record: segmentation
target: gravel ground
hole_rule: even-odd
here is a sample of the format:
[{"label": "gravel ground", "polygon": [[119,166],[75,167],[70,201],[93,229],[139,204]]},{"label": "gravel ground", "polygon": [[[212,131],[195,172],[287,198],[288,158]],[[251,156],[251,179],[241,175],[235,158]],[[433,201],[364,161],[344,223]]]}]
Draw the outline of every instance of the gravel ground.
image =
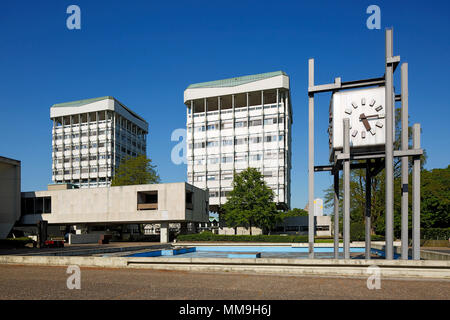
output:
[{"label": "gravel ground", "polygon": [[67,290],[66,281],[69,276],[64,267],[25,266],[21,265],[0,265],[0,299],[98,299],[102,300],[111,299],[167,299],[172,300],[185,299],[228,300],[255,299],[260,300],[271,299],[275,300],[326,299],[443,299],[450,300],[450,281],[440,280],[407,280],[381,279],[381,290],[369,290],[366,284],[368,279],[260,275],[225,273],[204,273],[177,271],[166,271],[139,269],[115,269],[81,268],[81,290]]}]

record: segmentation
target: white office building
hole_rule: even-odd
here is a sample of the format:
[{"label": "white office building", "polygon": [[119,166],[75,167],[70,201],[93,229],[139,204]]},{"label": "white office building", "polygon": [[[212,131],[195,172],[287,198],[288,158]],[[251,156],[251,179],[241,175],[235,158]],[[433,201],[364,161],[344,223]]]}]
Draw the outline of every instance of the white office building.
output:
[{"label": "white office building", "polygon": [[214,211],[226,201],[226,196],[232,188],[233,171],[239,172],[249,167],[254,167],[259,169],[268,185],[275,192],[275,200],[280,208],[290,208],[291,136],[292,114],[289,86],[289,77],[282,71],[273,72],[194,84],[190,85],[184,92],[184,102],[187,107],[188,182],[200,188],[208,189],[210,210]]},{"label": "white office building", "polygon": [[148,123],[143,119],[113,97],[106,96],[91,99],[62,103],[53,105],[50,110],[50,117],[53,122],[52,135],[52,179],[54,183],[69,183],[83,188],[88,187],[110,186],[111,180],[115,169],[123,158],[127,156],[136,156],[140,154],[146,154],[146,138],[148,131]]}]

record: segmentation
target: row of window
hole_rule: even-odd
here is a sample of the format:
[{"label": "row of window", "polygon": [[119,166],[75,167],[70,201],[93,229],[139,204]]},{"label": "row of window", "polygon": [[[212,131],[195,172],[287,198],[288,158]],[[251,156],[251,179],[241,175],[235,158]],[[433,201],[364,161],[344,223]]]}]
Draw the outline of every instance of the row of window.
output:
[{"label": "row of window", "polygon": [[250,154],[247,152],[240,152],[236,153],[233,158],[233,154],[227,154],[219,155],[217,154],[205,156],[196,156],[193,161],[192,158],[188,159],[188,166],[193,164],[197,165],[214,164],[218,164],[219,162],[226,163],[237,162],[256,161],[262,161],[264,155],[264,160],[277,159],[284,160],[284,153],[276,150],[268,150],[263,153],[260,151],[250,152]]},{"label": "row of window", "polygon": [[[280,123],[284,123],[284,117],[272,117],[274,116],[265,118],[263,122],[262,118],[249,120],[239,119],[234,120],[234,127],[237,128],[251,127],[256,126],[261,126],[264,122],[264,125],[268,125]],[[198,125],[194,126],[194,132],[199,132],[215,130],[224,129],[229,129],[233,128],[233,120],[223,120],[219,121],[211,122],[206,125]],[[188,132],[191,132],[192,127],[188,126]]]},{"label": "row of window", "polygon": [[[220,180],[224,181],[231,180],[233,179],[233,175],[232,173],[228,173],[219,175],[218,173],[211,174],[207,174],[207,176],[204,172],[203,174],[195,174],[194,177],[194,182],[214,181],[218,181]],[[264,177],[267,178],[273,177],[277,177],[277,171],[277,170],[273,171],[267,170],[265,170],[263,174]],[[279,174],[281,178],[284,174],[284,171],[280,171],[278,174]],[[193,175],[189,175],[189,180],[191,180]]]},{"label": "row of window", "polygon": [[[235,108],[235,112],[247,111],[247,106],[244,107],[237,107]],[[257,110],[261,110],[263,106],[253,106],[248,108],[249,111]],[[232,113],[233,109],[222,109],[220,113],[223,114]],[[277,108],[278,104],[274,104],[272,105],[264,105],[264,109]],[[207,113],[208,115],[212,115],[219,114],[219,110],[214,110],[212,111],[208,111]],[[203,116],[205,114],[204,111],[203,112],[195,113],[194,116],[195,117]],[[188,109],[189,115],[191,115],[191,108]],[[282,106],[282,103],[280,103],[280,106]]]},{"label": "row of window", "polygon": [[111,154],[102,153],[97,156],[98,155],[80,156],[75,156],[71,158],[69,157],[62,158],[58,158],[54,159],[55,164],[59,164],[68,163],[72,160],[72,162],[86,161],[90,161],[101,160],[111,159]]},{"label": "row of window", "polygon": [[54,152],[65,151],[86,150],[90,148],[97,148],[108,147],[113,148],[113,144],[111,141],[110,143],[102,142],[96,143],[98,142],[89,142],[91,143],[75,144],[72,145],[68,144],[64,145],[54,146],[53,149]]},{"label": "row of window", "polygon": [[[88,134],[88,132],[77,133],[67,134],[57,134],[53,136],[54,140],[68,139],[72,138],[73,139],[81,137],[93,136],[97,136],[97,130],[91,130]],[[111,132],[111,130],[99,130],[98,133],[98,135],[110,134]]]},{"label": "row of window", "polygon": [[[249,143],[252,144],[256,144],[264,142],[267,143],[279,141],[284,141],[284,135],[268,134],[263,137],[262,136],[242,137],[234,137],[234,145],[244,145]],[[202,149],[208,147],[217,147],[220,143],[218,139],[209,139],[211,140],[197,142],[193,144],[191,142],[188,146],[189,149]],[[226,137],[222,139],[222,146],[233,146],[233,138]]]},{"label": "row of window", "polygon": [[107,167],[103,166],[99,167],[95,166],[91,166],[93,167],[79,169],[79,168],[53,170],[53,175],[61,175],[87,173],[107,172]]}]

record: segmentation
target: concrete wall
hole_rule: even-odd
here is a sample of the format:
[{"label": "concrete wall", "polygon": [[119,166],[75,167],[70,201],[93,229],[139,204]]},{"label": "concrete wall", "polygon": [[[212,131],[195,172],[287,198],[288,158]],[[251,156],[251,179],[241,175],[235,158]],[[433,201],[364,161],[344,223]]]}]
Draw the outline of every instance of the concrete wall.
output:
[{"label": "concrete wall", "polygon": [[[283,222],[276,225],[278,226],[282,226],[285,228],[285,232],[274,232],[274,234],[280,233],[285,234],[302,234],[304,235],[308,233],[307,229],[304,231],[300,231],[300,227],[307,228],[308,226],[308,216],[298,216],[296,217],[289,217],[285,218]],[[316,228],[315,235],[321,237],[332,237],[332,233],[331,216],[315,216],[314,219]],[[299,231],[286,231],[286,229],[291,226],[294,227],[299,227]],[[324,231],[317,230],[317,226],[328,226],[328,230]]]},{"label": "concrete wall", "polygon": [[[46,220],[50,224],[78,224],[101,223],[148,223],[189,221],[194,222],[205,222],[209,219],[207,205],[208,195],[205,191],[184,183],[170,183],[166,184],[154,184],[113,187],[42,191],[22,193],[22,197],[38,197],[51,196],[51,214],[43,214],[23,215],[22,224],[34,224],[40,220]],[[158,210],[137,210],[137,195],[138,191],[158,191]],[[193,199],[193,210],[187,209],[185,200],[186,190],[194,192]]]},{"label": "concrete wall", "polygon": [[7,237],[11,229],[20,217],[20,200],[21,178],[21,162],[16,160],[0,157],[0,239]]},{"label": "concrete wall", "polygon": [[[224,228],[219,228],[219,229],[218,233],[221,235],[250,235],[250,230],[246,228],[242,227],[237,227],[236,232],[235,234],[235,228],[222,227]],[[252,235],[258,235],[262,234],[262,230],[261,229],[256,227],[252,227]]]},{"label": "concrete wall", "polygon": [[69,244],[81,244],[98,243],[98,242],[100,238],[101,234],[95,233],[91,234],[69,234]]}]

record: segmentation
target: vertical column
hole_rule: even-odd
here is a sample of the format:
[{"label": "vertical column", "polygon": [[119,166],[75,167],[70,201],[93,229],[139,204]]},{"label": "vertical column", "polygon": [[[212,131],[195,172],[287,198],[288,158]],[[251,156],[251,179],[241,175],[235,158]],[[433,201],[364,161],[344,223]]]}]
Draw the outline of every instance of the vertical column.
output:
[{"label": "vertical column", "polygon": [[393,55],[393,29],[386,29],[386,52],[385,79],[386,123],[385,129],[386,131],[385,158],[385,173],[386,177],[385,198],[385,239],[386,243],[385,248],[385,255],[386,259],[393,259],[393,190],[394,186],[393,181],[393,64],[387,62]]},{"label": "vertical column", "polygon": [[[420,156],[415,156],[413,161],[412,184],[412,207],[413,211],[412,222],[412,256],[413,260],[420,260],[420,167],[421,165]],[[420,124],[414,124],[413,129],[413,149],[420,149]]]},{"label": "vertical column", "polygon": [[[249,163],[250,161],[250,147],[249,149],[250,143],[250,128],[249,121],[250,123],[249,106],[249,94],[250,93],[246,92],[246,105],[247,111],[246,109],[247,117],[247,126],[246,124],[247,130],[247,167],[251,166],[250,165]],[[234,125],[234,118],[233,120],[233,127]],[[234,171],[233,174],[234,176]]]},{"label": "vertical column", "polygon": [[169,223],[167,222],[162,222],[160,225],[160,242],[163,243],[168,243],[169,241]]},{"label": "vertical column", "polygon": [[[314,228],[315,230],[314,221],[314,94],[308,94],[309,106],[309,118],[308,141],[309,148],[308,151],[308,231],[309,253],[309,258],[314,258]],[[314,59],[309,59],[309,76],[308,87],[312,87],[314,84]]]},{"label": "vertical column", "polygon": [[98,188],[99,184],[99,178],[100,180],[99,173],[100,169],[99,158],[99,112],[97,111],[95,112],[96,116],[96,132],[97,130],[96,139],[96,164],[97,170],[96,179],[96,185]]},{"label": "vertical column", "polygon": [[285,134],[284,139],[284,145],[283,160],[285,171],[283,183],[284,185],[283,192],[283,196],[286,203],[289,203],[290,189],[290,166],[291,152],[290,135],[287,134],[290,132],[290,124],[288,115],[290,110],[289,105],[290,101],[289,96],[289,91],[286,91],[286,95],[284,109],[283,125]]},{"label": "vertical column", "polygon": [[[204,114],[205,140],[205,157],[206,161],[205,172],[205,186],[208,191],[208,173],[209,172],[208,167],[208,130],[207,123],[208,125],[207,118],[207,100],[208,99],[204,98]],[[221,159],[221,155],[219,155],[219,162]],[[219,198],[220,196],[220,189],[219,191]]]},{"label": "vertical column", "polygon": [[336,164],[334,172],[334,255],[335,259],[339,259],[339,175],[338,164]]},{"label": "vertical column", "polygon": [[[222,154],[222,136],[221,129],[222,131],[221,111],[221,97],[219,96],[217,97],[218,101],[218,116],[219,136],[219,154],[220,158]],[[222,185],[222,177],[221,170],[222,172],[221,165],[221,161],[219,161],[219,170],[218,174],[219,184],[219,206],[223,205],[222,204],[221,199],[222,199],[221,195]],[[233,135],[233,147],[234,145],[234,137]],[[234,124],[234,119],[233,122]],[[233,161],[234,163],[234,158]]]},{"label": "vertical column", "polygon": [[277,143],[277,175],[276,194],[276,198],[277,202],[281,202],[280,195],[279,180],[279,176],[280,166],[279,161],[280,145],[279,140],[280,135],[279,128],[279,120],[280,116],[279,105],[279,89],[276,89],[276,106],[277,114],[276,112],[277,120],[276,124],[277,128],[276,135]]},{"label": "vertical column", "polygon": [[79,165],[79,177],[78,186],[81,187],[82,173],[82,164],[81,166],[82,160],[82,119],[82,114],[79,114],[79,120],[78,118],[79,124],[79,138],[78,147]]},{"label": "vertical column", "polygon": [[262,162],[261,169],[261,173],[264,181],[265,179],[264,172],[265,152],[265,145],[264,140],[265,136],[264,117],[264,92],[265,91],[261,90],[261,109],[262,121],[261,126],[262,130],[261,133],[262,139],[261,143],[262,155],[262,159],[261,164]]},{"label": "vertical column", "polygon": [[366,259],[370,259],[371,255],[371,173],[371,169],[370,160],[367,160],[366,173],[366,192],[365,197],[366,195],[365,212],[365,257]]},{"label": "vertical column", "polygon": [[[343,160],[343,181],[344,185],[343,206],[343,239],[344,255],[344,259],[350,259],[350,158],[347,159]],[[343,139],[344,137],[343,146],[343,153],[349,156],[350,154],[349,124],[349,119],[345,118],[343,121]]]},{"label": "vertical column", "polygon": [[74,168],[73,167],[73,151],[74,153],[73,147],[74,149],[73,140],[73,115],[69,115],[69,120],[70,144],[70,183],[73,183],[74,178],[73,175]]},{"label": "vertical column", "polygon": [[[402,157],[401,160],[401,232],[401,240],[402,246],[401,257],[404,261],[408,259],[408,174],[408,157]],[[404,152],[408,150],[408,85],[408,63],[403,63],[401,67],[401,131],[401,148]]]},{"label": "vertical column", "polygon": [[[194,163],[194,110],[194,102],[195,101],[191,100],[191,153],[192,163],[191,167],[192,183],[193,185],[195,180]],[[207,165],[206,161],[205,164],[206,165]],[[207,160],[206,157],[205,160]]]}]

